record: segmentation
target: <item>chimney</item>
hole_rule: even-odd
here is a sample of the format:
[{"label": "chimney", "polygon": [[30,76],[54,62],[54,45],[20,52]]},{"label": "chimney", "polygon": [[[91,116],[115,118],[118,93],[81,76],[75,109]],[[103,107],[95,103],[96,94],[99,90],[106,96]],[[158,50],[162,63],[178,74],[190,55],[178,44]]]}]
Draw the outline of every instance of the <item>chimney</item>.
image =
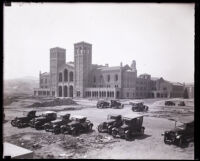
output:
[{"label": "chimney", "polygon": [[121,61],[120,66],[121,68],[123,65]]}]

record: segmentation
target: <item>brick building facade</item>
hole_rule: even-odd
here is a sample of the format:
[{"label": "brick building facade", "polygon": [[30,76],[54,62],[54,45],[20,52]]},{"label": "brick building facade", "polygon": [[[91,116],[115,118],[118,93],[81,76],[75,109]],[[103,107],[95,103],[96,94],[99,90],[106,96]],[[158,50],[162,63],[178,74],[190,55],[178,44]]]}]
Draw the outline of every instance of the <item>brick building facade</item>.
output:
[{"label": "brick building facade", "polygon": [[184,85],[179,83],[174,83],[167,81],[162,78],[155,78],[148,74],[144,74],[137,76],[136,62],[137,61],[133,60],[130,65],[122,65],[122,63],[118,66],[113,66],[111,67],[107,64],[103,66],[101,65],[92,64],[92,44],[81,42],[74,44],[74,62],[66,62],[66,50],[62,48],[57,47],[50,49],[50,73],[40,73],[40,83],[39,88],[34,89],[34,96],[43,96],[66,97],[74,97],[105,98],[160,98],[179,97],[183,96]]}]

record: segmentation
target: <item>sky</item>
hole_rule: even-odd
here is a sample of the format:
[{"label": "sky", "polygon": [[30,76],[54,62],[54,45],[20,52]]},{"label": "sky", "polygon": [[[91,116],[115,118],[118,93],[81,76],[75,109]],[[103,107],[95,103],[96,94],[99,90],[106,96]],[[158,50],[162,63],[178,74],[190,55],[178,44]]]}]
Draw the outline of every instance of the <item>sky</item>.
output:
[{"label": "sky", "polygon": [[162,77],[167,80],[175,82],[185,82],[187,83],[194,82],[194,4],[174,3],[118,3],[12,3],[12,7],[4,7],[4,79],[11,79],[29,76],[39,78],[39,71],[45,72],[49,72],[49,62],[50,48],[57,47],[61,47],[66,49],[66,61],[74,61],[74,43],[84,41],[92,44],[92,63],[102,65],[109,64],[109,66],[119,66],[121,61],[125,65],[130,65],[132,60],[136,60],[136,64],[138,75],[145,73],[151,74],[152,77]]}]

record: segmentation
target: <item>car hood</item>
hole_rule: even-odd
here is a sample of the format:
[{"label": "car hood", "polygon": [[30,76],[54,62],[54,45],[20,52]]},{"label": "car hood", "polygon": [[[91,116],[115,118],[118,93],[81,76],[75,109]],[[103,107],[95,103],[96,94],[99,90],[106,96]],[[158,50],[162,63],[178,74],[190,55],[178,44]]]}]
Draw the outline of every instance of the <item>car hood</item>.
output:
[{"label": "car hood", "polygon": [[47,119],[44,117],[39,117],[35,119],[35,121],[39,121]]},{"label": "car hood", "polygon": [[111,124],[115,122],[115,120],[114,120],[109,120],[104,123]]},{"label": "car hood", "polygon": [[70,126],[72,126],[78,124],[78,122],[77,121],[73,121],[67,124]]},{"label": "car hood", "polygon": [[128,125],[125,125],[125,124],[121,126],[120,129],[125,129],[123,130],[128,129]]}]

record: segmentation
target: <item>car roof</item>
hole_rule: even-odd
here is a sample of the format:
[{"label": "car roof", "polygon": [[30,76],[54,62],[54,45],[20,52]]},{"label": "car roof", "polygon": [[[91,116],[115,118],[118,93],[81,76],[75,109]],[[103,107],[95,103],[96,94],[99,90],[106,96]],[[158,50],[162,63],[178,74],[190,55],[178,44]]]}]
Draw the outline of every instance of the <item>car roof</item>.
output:
[{"label": "car roof", "polygon": [[142,101],[129,101],[132,103],[145,103]]},{"label": "car roof", "polygon": [[119,114],[108,114],[108,116],[120,116],[118,115],[122,116]]},{"label": "car roof", "polygon": [[87,118],[84,116],[78,115],[74,115],[70,118],[75,118],[80,119]]},{"label": "car roof", "polygon": [[60,119],[57,119],[50,122],[54,123],[59,122],[63,120]]},{"label": "car roof", "polygon": [[141,117],[145,116],[143,115],[132,113],[133,114],[128,114],[123,116],[123,119],[130,120]]},{"label": "car roof", "polygon": [[72,114],[66,113],[62,113],[60,114],[61,118],[63,116],[70,115]]},{"label": "car roof", "polygon": [[55,113],[57,112],[54,111],[47,111],[43,112],[44,114]]},{"label": "car roof", "polygon": [[194,121],[194,116],[183,116],[185,117],[180,117],[173,119],[176,121],[186,124],[186,123],[190,123]]}]

